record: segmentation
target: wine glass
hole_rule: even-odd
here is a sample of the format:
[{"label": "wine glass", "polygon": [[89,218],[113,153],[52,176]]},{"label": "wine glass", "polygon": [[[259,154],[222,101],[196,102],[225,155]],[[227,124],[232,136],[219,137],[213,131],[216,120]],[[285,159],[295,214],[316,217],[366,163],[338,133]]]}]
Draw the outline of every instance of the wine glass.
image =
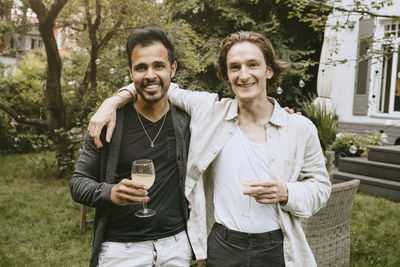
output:
[{"label": "wine glass", "polygon": [[[249,177],[250,175],[246,168],[242,167],[239,170],[239,181],[244,190],[246,190],[252,188],[251,185],[253,183],[257,181],[257,179],[250,179],[253,177]],[[242,216],[248,217],[252,217],[256,215],[256,213],[252,205],[253,200],[251,195],[249,195],[248,198],[248,210],[242,213]]]},{"label": "wine glass", "polygon": [[[137,160],[132,162],[131,175],[132,180],[138,183],[143,184],[149,189],[153,184],[155,180],[155,170],[154,165],[152,160],[146,159],[140,159],[142,160]],[[147,208],[147,203],[143,201],[143,209],[137,211],[135,214],[138,217],[150,217],[155,215],[157,211],[150,209]]]}]

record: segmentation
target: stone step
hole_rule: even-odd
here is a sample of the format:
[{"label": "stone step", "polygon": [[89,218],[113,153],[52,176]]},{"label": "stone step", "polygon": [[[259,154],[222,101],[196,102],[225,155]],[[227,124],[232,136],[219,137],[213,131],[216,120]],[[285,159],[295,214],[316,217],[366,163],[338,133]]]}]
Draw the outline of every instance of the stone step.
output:
[{"label": "stone step", "polygon": [[396,164],[400,165],[400,145],[395,145],[397,146],[383,146],[371,147],[370,150],[368,154],[368,160],[373,161],[383,162],[387,163]]},{"label": "stone step", "polygon": [[354,179],[360,179],[360,185],[357,192],[361,192],[380,197],[384,197],[388,199],[393,201],[400,202],[400,182],[396,181],[367,176],[349,173],[343,172],[334,169],[333,174],[333,181],[334,183],[346,181]]},{"label": "stone step", "polygon": [[366,158],[362,157],[345,157],[340,159],[338,168],[340,172],[344,172],[374,177],[378,177],[382,179],[392,180],[400,182],[400,165],[380,162],[376,161],[370,161]]}]

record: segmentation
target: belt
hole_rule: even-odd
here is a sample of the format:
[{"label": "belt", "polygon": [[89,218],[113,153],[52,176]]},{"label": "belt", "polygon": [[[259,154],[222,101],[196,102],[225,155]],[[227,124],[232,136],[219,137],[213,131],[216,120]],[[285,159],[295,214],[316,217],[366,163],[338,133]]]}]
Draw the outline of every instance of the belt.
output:
[{"label": "belt", "polygon": [[225,239],[231,239],[242,242],[261,243],[266,242],[283,240],[283,234],[281,230],[282,229],[279,229],[267,232],[261,233],[248,233],[232,230],[219,223],[215,223],[213,227],[213,230],[223,235]]}]

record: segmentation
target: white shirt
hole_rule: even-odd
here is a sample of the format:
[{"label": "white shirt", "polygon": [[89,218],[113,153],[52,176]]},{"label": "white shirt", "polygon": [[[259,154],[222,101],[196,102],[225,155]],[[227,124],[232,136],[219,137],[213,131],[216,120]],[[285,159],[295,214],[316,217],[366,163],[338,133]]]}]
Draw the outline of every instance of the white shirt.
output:
[{"label": "white shirt", "polygon": [[261,204],[255,201],[253,197],[251,200],[251,210],[249,207],[249,196],[243,194],[244,189],[241,183],[241,179],[248,180],[271,180],[269,164],[266,159],[268,158],[268,147],[267,143],[259,144],[254,143],[247,139],[238,126],[230,139],[229,139],[215,159],[211,167],[214,174],[214,215],[216,222],[221,224],[232,230],[249,233],[260,233],[272,231],[280,228],[278,220],[278,212],[275,204]]}]

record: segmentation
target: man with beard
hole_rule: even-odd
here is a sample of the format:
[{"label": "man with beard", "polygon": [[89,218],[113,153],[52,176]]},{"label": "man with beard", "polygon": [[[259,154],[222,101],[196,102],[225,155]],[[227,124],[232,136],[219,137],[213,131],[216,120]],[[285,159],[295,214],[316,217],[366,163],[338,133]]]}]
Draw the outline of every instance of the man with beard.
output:
[{"label": "man with beard", "polygon": [[[114,135],[111,141],[101,149],[97,149],[92,139],[87,135],[70,184],[72,198],[79,203],[96,208],[94,236],[90,266],[189,266],[192,252],[185,226],[189,216],[189,209],[184,193],[187,155],[190,136],[189,124],[190,120],[187,114],[176,108],[168,102],[167,93],[171,80],[177,70],[177,63],[174,58],[174,47],[168,35],[157,27],[147,27],[133,31],[126,44],[131,78],[136,86],[139,98],[118,111]],[[144,185],[129,179],[132,162],[141,159],[151,159],[154,163],[156,176],[153,186],[149,189]],[[151,199],[148,206],[157,212],[153,217],[135,217],[135,212],[141,209],[141,205],[132,205],[147,202]]]}]

